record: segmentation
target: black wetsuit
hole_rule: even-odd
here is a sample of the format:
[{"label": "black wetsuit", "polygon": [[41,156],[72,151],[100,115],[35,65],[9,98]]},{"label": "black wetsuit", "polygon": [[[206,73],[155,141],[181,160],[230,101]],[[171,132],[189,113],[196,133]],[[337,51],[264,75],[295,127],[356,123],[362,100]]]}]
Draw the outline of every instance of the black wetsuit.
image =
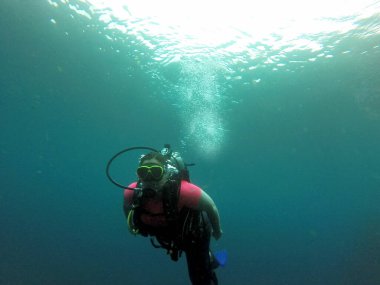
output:
[{"label": "black wetsuit", "polygon": [[202,216],[199,212],[198,214],[199,218],[199,222],[198,227],[195,231],[187,236],[184,241],[183,250],[186,255],[188,270],[191,281],[193,285],[217,285],[218,283],[216,275],[214,271],[217,265],[213,258],[209,248],[210,242],[211,231],[211,227],[206,218],[204,213]]},{"label": "black wetsuit", "polygon": [[218,265],[209,248],[210,244],[211,230],[211,225],[207,218],[206,213],[184,208],[179,215],[179,219],[169,227],[158,229],[154,229],[141,223],[138,218],[140,213],[145,210],[136,209],[134,215],[134,224],[138,226],[142,235],[147,236],[155,236],[161,248],[165,248],[171,256],[172,260],[177,261],[182,251],[186,254],[189,277],[193,285],[218,285],[218,281],[214,270]]}]

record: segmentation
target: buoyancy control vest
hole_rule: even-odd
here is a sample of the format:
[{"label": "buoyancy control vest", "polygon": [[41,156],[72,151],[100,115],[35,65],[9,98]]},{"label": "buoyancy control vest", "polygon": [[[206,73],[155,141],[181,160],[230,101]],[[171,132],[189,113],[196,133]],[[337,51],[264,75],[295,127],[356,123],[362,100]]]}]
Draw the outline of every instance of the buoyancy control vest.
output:
[{"label": "buoyancy control vest", "polygon": [[[141,181],[137,181],[137,188],[142,190],[134,192],[132,210],[134,231],[144,236],[151,236],[152,245],[157,248],[165,248],[173,260],[178,260],[184,240],[194,225],[195,218],[200,212],[183,207],[180,212],[178,206],[178,202],[181,189],[181,181],[184,180],[190,182],[190,176],[187,166],[178,152],[171,152],[169,145],[165,145],[164,149],[160,153],[167,158],[167,163],[173,168],[175,168],[170,177],[161,190],[162,192],[162,202],[164,214],[167,226],[163,228],[152,227],[144,224],[140,221],[141,214],[146,214],[150,215],[142,206],[145,200],[151,198],[151,193],[143,191]],[[152,237],[155,237],[159,244],[158,246]]]}]

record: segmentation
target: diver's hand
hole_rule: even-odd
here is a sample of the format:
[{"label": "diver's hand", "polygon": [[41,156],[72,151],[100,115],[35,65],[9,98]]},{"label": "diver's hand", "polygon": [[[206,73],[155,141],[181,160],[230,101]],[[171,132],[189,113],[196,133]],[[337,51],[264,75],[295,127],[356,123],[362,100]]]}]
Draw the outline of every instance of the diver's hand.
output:
[{"label": "diver's hand", "polygon": [[219,237],[221,237],[223,233],[222,230],[218,230],[220,231],[213,231],[213,233],[212,234],[216,241],[217,240],[221,238]]}]

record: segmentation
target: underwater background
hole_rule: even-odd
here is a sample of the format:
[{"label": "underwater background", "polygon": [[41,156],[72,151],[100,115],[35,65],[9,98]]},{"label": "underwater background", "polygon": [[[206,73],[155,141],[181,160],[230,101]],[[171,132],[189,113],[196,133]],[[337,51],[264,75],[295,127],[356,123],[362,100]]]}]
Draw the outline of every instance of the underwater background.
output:
[{"label": "underwater background", "polygon": [[[285,28],[261,35],[254,29],[270,24],[272,19],[261,25],[242,25],[248,30],[212,30],[204,39],[182,33],[174,26],[167,23],[169,30],[162,31],[156,18],[135,18],[133,6],[121,5],[125,14],[117,14],[102,1],[2,0],[0,4],[0,132],[0,284],[137,284],[177,285],[189,283],[184,256],[178,263],[173,263],[163,250],[155,250],[147,239],[129,234],[122,210],[123,191],[109,182],[105,174],[105,165],[114,154],[127,147],[146,146],[161,149],[166,142],[182,154],[185,160],[197,164],[190,169],[192,181],[209,193],[219,208],[224,236],[218,241],[212,240],[212,250],[228,250],[228,264],[217,272],[220,284],[295,285],[380,285],[380,3],[374,0],[363,9],[339,18],[329,16],[315,26],[326,30],[300,31],[303,26],[294,21],[290,35],[281,34]],[[135,169],[140,151],[128,152],[112,165],[111,173],[118,182],[127,184],[135,179]],[[193,25],[205,15],[193,15]],[[278,19],[286,4],[276,10]],[[226,36],[227,40],[218,40],[215,35]],[[217,14],[219,6],[215,4],[213,12]]]}]

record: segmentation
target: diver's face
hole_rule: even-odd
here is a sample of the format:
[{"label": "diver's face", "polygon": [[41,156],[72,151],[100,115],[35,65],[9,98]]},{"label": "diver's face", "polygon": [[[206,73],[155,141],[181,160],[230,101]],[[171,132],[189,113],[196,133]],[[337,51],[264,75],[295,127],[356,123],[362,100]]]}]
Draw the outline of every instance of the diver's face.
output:
[{"label": "diver's face", "polygon": [[141,180],[146,181],[160,181],[162,178],[164,174],[164,166],[159,162],[155,159],[151,159],[151,160],[144,161],[144,163],[138,167],[137,172],[137,174]]},{"label": "diver's face", "polygon": [[138,177],[142,180],[143,188],[150,188],[156,190],[154,191],[159,191],[166,182],[167,179],[165,171],[165,166],[156,159],[151,159],[143,162],[143,164],[138,167],[137,172]]},{"label": "diver's face", "polygon": [[140,165],[137,169],[137,174],[141,181],[145,183],[152,183],[157,185],[161,185],[161,183],[165,183],[166,179],[165,166],[160,162],[156,159],[152,158],[154,159],[145,160],[142,165]]}]

